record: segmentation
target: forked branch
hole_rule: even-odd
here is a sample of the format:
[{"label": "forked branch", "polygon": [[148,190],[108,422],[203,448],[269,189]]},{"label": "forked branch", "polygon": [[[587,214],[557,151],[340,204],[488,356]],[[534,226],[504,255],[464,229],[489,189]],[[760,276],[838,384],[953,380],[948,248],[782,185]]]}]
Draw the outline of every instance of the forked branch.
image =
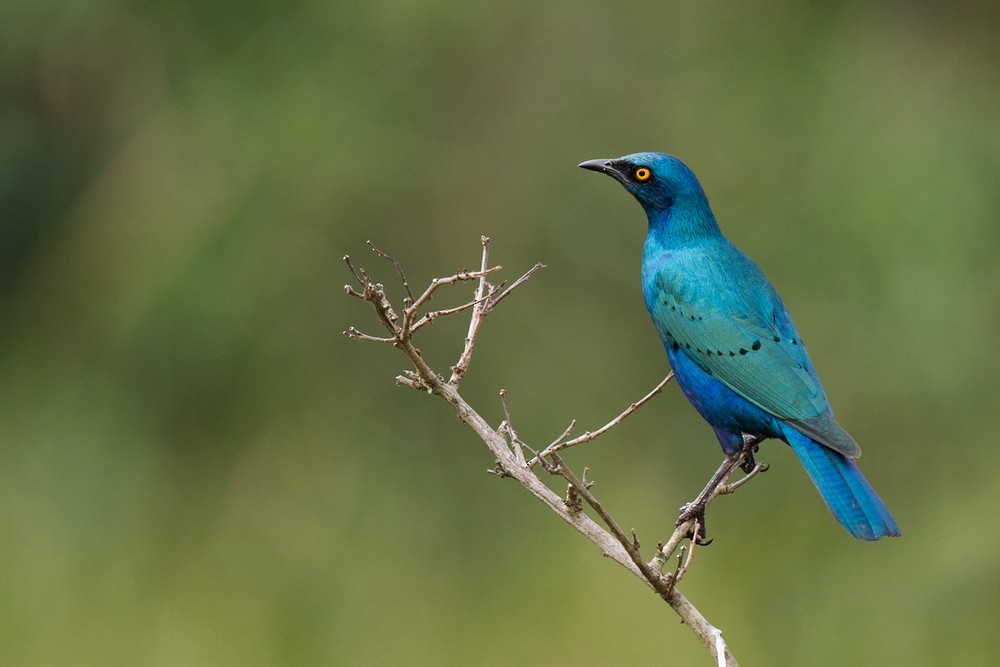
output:
[{"label": "forked branch", "polygon": [[[388,336],[373,336],[351,327],[344,333],[353,339],[390,344],[406,354],[414,368],[398,375],[397,383],[436,395],[449,402],[460,419],[471,427],[489,449],[497,464],[488,472],[515,479],[559,517],[593,542],[599,549],[648,585],[673,609],[720,665],[737,665],[720,632],[675,588],[691,566],[696,544],[703,538],[705,507],[720,495],[730,493],[767,468],[753,460],[756,442],[748,440],[743,450],[725,461],[698,498],[684,507],[671,536],[658,543],[648,563],[642,556],[640,543],[633,530],[628,535],[592,491],[586,468],[582,477],[576,475],[559,455],[562,450],[591,441],[611,430],[661,391],[674,376],[670,372],[655,388],[600,428],[569,439],[575,420],[557,439],[537,453],[515,431],[505,390],[500,392],[505,420],[495,429],[460,395],[458,386],[470,364],[481,322],[498,304],[544,266],[538,263],[505,288],[503,283],[494,286],[489,280],[501,267],[488,267],[490,239],[482,236],[482,253],[479,270],[459,272],[433,280],[421,294],[414,298],[400,263],[368,242],[375,254],[393,263],[407,295],[398,309],[391,304],[381,283],[374,282],[363,269],[356,269],[347,256],[343,257],[357,285],[344,286],[348,295],[368,301]],[[411,341],[415,332],[432,324],[436,319],[471,311],[468,331],[460,354],[447,380],[428,365]],[[441,287],[467,281],[478,281],[473,299],[458,306],[420,313]],[[561,498],[536,475],[536,467],[561,478],[567,485],[566,498]],[[736,482],[727,483],[736,468],[742,466],[747,474]],[[680,548],[673,571],[663,573],[667,563]],[[599,525],[584,510],[588,506],[605,525]],[[526,459],[524,451],[531,451],[532,459]],[[688,546],[680,547],[685,540],[692,540]]]},{"label": "forked branch", "polygon": [[574,439],[566,440],[575,425],[574,419],[559,438],[534,457],[528,464],[533,467],[542,459],[564,449],[591,441],[602,435],[617,425],[656,395],[673,379],[674,374],[671,370],[666,377],[644,397],[629,405],[622,413],[602,427],[592,432],[588,431]]}]

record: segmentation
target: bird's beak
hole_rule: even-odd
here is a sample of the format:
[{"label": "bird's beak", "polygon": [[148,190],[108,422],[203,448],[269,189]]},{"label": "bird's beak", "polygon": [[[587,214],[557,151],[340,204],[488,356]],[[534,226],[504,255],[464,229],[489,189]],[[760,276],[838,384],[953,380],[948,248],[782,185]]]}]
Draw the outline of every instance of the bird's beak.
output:
[{"label": "bird's beak", "polygon": [[606,173],[609,173],[613,168],[613,162],[609,159],[595,159],[582,162],[578,166],[585,169]]},{"label": "bird's beak", "polygon": [[583,162],[578,165],[581,168],[606,174],[623,183],[627,182],[626,175],[616,168],[614,160],[608,159],[596,159]]}]

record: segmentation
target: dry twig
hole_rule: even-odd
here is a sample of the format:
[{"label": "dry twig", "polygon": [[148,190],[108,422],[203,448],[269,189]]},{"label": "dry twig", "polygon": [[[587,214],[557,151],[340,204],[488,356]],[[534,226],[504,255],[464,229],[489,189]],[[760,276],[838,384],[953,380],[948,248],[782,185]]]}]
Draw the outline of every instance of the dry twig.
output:
[{"label": "dry twig", "polygon": [[622,413],[605,425],[593,432],[588,431],[576,438],[565,441],[575,424],[574,419],[569,426],[562,435],[529,462],[529,466],[535,466],[540,459],[567,448],[588,442],[595,439],[617,425],[656,395],[673,379],[674,374],[671,370],[664,379],[646,395],[626,408]]},{"label": "dry twig", "polygon": [[[438,396],[450,403],[460,419],[471,427],[489,448],[497,463],[489,472],[501,477],[512,477],[562,519],[594,543],[603,552],[650,586],[679,616],[720,665],[736,666],[737,662],[716,628],[675,588],[691,565],[694,550],[704,529],[704,508],[719,495],[731,493],[767,467],[752,460],[757,440],[747,439],[745,448],[736,456],[727,458],[697,499],[683,508],[675,529],[665,542],[658,543],[652,560],[644,561],[634,529],[628,535],[593,493],[586,468],[581,480],[558,455],[564,449],[588,442],[604,434],[662,391],[674,374],[670,373],[656,387],[601,428],[567,441],[576,421],[541,452],[535,452],[519,436],[513,425],[505,391],[500,392],[505,417],[499,428],[493,429],[459,393],[458,384],[468,369],[482,319],[544,265],[536,264],[506,288],[493,285],[486,279],[501,267],[488,268],[490,239],[483,236],[480,269],[434,279],[419,297],[414,298],[400,263],[368,242],[374,253],[394,264],[406,293],[398,318],[382,284],[373,282],[363,269],[355,269],[348,256],[343,258],[361,291],[350,285],[344,286],[348,295],[369,301],[389,337],[371,336],[351,327],[343,333],[354,339],[393,345],[407,355],[414,368],[396,377],[397,383]],[[470,323],[462,351],[447,381],[428,365],[411,341],[413,334],[439,318],[471,310]],[[479,280],[473,300],[459,306],[420,314],[420,310],[442,286],[470,280]],[[560,498],[534,473],[535,466],[567,482],[566,499]],[[664,565],[685,539],[692,539],[690,546],[683,547],[673,573],[663,574]],[[745,478],[726,484],[738,465],[746,468]],[[602,528],[583,510],[586,503],[608,528]],[[526,461],[525,449],[534,455]]]}]

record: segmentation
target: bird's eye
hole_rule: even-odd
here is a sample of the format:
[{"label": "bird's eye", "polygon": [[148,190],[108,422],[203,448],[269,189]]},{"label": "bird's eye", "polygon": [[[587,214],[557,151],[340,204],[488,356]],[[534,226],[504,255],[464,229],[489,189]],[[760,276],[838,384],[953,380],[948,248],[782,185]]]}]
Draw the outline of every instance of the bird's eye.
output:
[{"label": "bird's eye", "polygon": [[637,181],[644,182],[650,179],[651,175],[652,175],[650,169],[643,167],[637,167],[634,172],[634,176]]}]

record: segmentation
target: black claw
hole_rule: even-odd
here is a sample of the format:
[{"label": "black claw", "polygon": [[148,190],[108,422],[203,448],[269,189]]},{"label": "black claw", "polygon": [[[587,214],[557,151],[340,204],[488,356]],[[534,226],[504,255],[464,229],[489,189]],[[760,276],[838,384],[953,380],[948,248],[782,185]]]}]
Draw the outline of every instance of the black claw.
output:
[{"label": "black claw", "polygon": [[699,546],[706,546],[712,543],[713,540],[707,538],[705,522],[703,514],[696,522],[697,532],[696,534],[693,530],[689,530],[686,537]]},{"label": "black claw", "polygon": [[681,513],[675,525],[679,526],[685,522],[693,519],[697,528],[697,533],[693,530],[689,530],[686,534],[687,538],[700,546],[708,546],[713,540],[707,538],[705,515],[705,507],[701,506],[696,506],[692,503],[681,508]]}]

